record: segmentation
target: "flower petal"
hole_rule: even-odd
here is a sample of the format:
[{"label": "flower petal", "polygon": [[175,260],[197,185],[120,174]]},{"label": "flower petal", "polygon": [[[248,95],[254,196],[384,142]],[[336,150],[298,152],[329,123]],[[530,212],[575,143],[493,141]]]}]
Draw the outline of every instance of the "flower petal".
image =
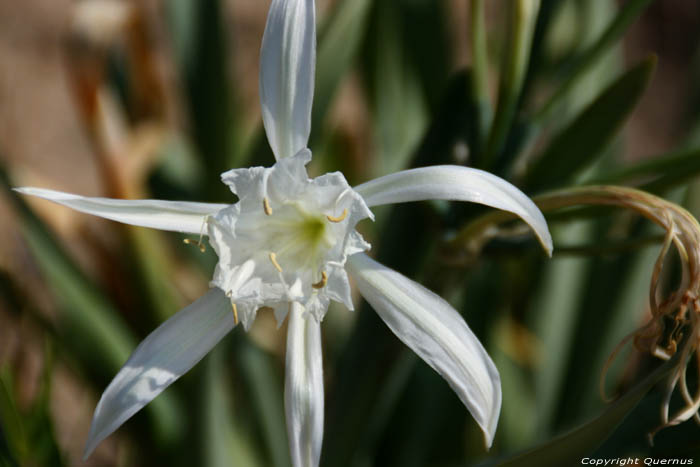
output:
[{"label": "flower petal", "polygon": [[235,325],[230,301],[220,289],[213,288],[199,299],[173,316],[149,335],[137,348],[104,392],[95,410],[85,450],[85,459],[89,456],[98,444],[203,358]]},{"label": "flower petal", "polygon": [[378,178],[355,187],[355,190],[363,196],[368,206],[434,199],[475,202],[514,213],[531,226],[545,249],[551,256],[552,246],[552,239],[543,215],[531,199],[513,185],[499,177],[479,169],[457,166],[445,165],[413,169],[399,172]]},{"label": "flower petal", "polygon": [[60,204],[85,213],[128,224],[165,230],[196,234],[200,234],[203,230],[204,222],[206,217],[214,214],[228,205],[216,204],[151,200],[127,200],[92,197],[85,197],[68,193],[40,188],[25,187],[14,189],[20,193],[35,196]]},{"label": "flower petal", "polygon": [[319,322],[312,316],[304,313],[304,307],[294,302],[291,306],[287,339],[285,397],[285,409],[292,462],[295,467],[314,467],[319,465],[323,433],[324,411],[324,396],[321,339]]},{"label": "flower petal", "polygon": [[261,57],[260,88],[263,120],[268,139],[276,159],[293,156],[300,150],[306,147],[310,132],[315,72],[316,44],[315,11],[314,0],[273,0],[269,12],[262,44]]},{"label": "flower petal", "polygon": [[459,314],[443,299],[415,282],[360,253],[349,258],[347,265],[349,271],[356,281],[361,293],[397,337],[413,350],[445,379],[460,398],[483,431],[487,447],[491,446],[498,421],[501,405],[501,390],[500,377],[494,364],[476,337]]}]

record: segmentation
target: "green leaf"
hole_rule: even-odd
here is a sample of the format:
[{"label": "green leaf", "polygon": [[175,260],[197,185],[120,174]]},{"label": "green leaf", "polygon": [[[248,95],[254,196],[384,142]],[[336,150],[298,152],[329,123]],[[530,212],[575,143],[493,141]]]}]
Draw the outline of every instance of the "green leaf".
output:
[{"label": "green leaf", "polygon": [[412,352],[405,350],[400,356],[397,361],[392,367],[387,369],[387,377],[371,410],[372,416],[362,431],[357,448],[353,450],[350,465],[369,465],[380,444],[382,435],[385,434],[391,418],[399,402],[400,397],[403,393],[412,371],[414,371],[419,358]]},{"label": "green leaf", "polygon": [[226,355],[230,354],[230,347],[221,343],[205,358],[205,376],[204,389],[201,394],[204,398],[202,441],[203,449],[202,454],[208,467],[227,467],[236,465],[258,467],[262,465],[258,455],[253,449],[254,444],[246,432],[241,421],[234,417],[234,410],[235,394],[232,390],[228,377]]},{"label": "green leaf", "polygon": [[[406,167],[413,150],[417,147],[428,123],[426,98],[422,91],[420,79],[415,69],[407,58],[408,52],[405,48],[406,42],[402,36],[402,2],[384,1],[377,3],[373,13],[373,26],[366,45],[369,59],[367,77],[372,100],[372,107],[374,115],[374,137],[376,142],[375,163],[371,175],[391,173]],[[424,30],[415,34],[426,34]]]},{"label": "green leaf", "polygon": [[538,124],[542,124],[554,115],[559,106],[579,81],[585,77],[587,71],[595,65],[605,54],[623,35],[632,23],[637,19],[653,0],[627,0],[600,38],[585,51],[580,57],[565,81],[534,116],[533,120]]},{"label": "green leaf", "polygon": [[286,428],[284,407],[282,403],[283,386],[275,369],[273,358],[262,350],[251,343],[246,339],[235,340],[235,352],[241,372],[249,390],[251,401],[259,420],[262,429],[263,439],[270,456],[271,465],[282,467],[291,465]]},{"label": "green leaf", "polygon": [[700,175],[700,148],[692,148],[694,149],[675,151],[665,155],[656,156],[609,174],[585,180],[585,184],[626,184],[639,187],[645,190],[657,193],[672,188]]},{"label": "green leaf", "polygon": [[581,458],[592,452],[608,438],[644,397],[651,388],[672,370],[677,363],[677,356],[658,368],[623,396],[613,403],[599,416],[575,429],[556,438],[538,447],[505,460],[484,464],[491,465],[522,467],[532,466],[543,467],[557,467],[563,465],[573,465],[580,462]]},{"label": "green leaf", "polygon": [[[598,301],[588,300],[585,304],[586,309],[596,308],[587,314],[589,324],[579,323],[579,330],[584,329],[585,336],[579,335],[578,343],[590,336],[591,331],[597,332],[595,341],[588,340],[584,345],[577,345],[578,359],[570,359],[570,366],[575,367],[580,361],[588,364],[578,365],[578,379],[568,383],[577,385],[580,389],[577,394],[569,390],[569,400],[577,405],[568,412],[582,416],[592,413],[600,407],[599,384],[601,372],[611,352],[622,339],[639,325],[640,311],[645,309],[648,303],[649,286],[654,262],[659,254],[660,244],[645,248],[640,248],[636,254],[621,258],[615,263],[605,262],[591,273],[600,275],[603,281],[611,282],[610,276],[615,276],[612,291],[603,289],[591,280],[587,281],[589,294],[597,292]],[[615,381],[625,368],[626,361],[624,352],[612,365],[606,375],[609,381]],[[653,226],[644,223],[642,231],[654,231]],[[610,271],[609,276],[601,274],[601,270]],[[616,263],[623,261],[624,268]]]},{"label": "green leaf", "polygon": [[23,459],[28,450],[28,445],[22,419],[19,414],[11,389],[12,383],[12,379],[8,369],[4,367],[0,372],[0,454],[7,458],[8,465],[18,465],[17,461]]},{"label": "green leaf", "polygon": [[31,447],[29,454],[32,463],[43,465],[59,466],[64,464],[54,431],[54,425],[51,414],[50,399],[52,388],[53,364],[53,353],[52,344],[48,341],[44,348],[44,361],[42,371],[42,376],[39,382],[39,390],[28,415],[24,418],[29,435],[28,440]]},{"label": "green leaf", "polygon": [[488,168],[500,154],[503,149],[515,115],[527,72],[531,48],[540,2],[539,0],[516,0],[510,3],[510,35],[504,59],[503,69],[501,73],[497,108],[491,128],[484,158],[479,165]]},{"label": "green leaf", "polygon": [[488,125],[491,119],[492,107],[489,88],[489,65],[487,45],[485,0],[471,0],[470,19],[470,30],[471,50],[473,58],[472,75],[470,90],[476,109],[474,116],[476,120],[473,124],[476,130],[472,149],[475,154],[479,153],[488,132]]},{"label": "green leaf", "polygon": [[352,65],[355,59],[367,29],[369,13],[373,4],[373,0],[355,0],[349,1],[337,2],[329,17],[325,21],[319,36],[319,40],[314,101],[312,119],[312,141],[315,134],[321,132],[323,128],[323,123],[338,87]]},{"label": "green leaf", "polygon": [[642,96],[649,83],[656,64],[656,56],[651,56],[625,73],[607,88],[566,128],[556,136],[544,152],[534,163],[528,172],[525,185],[531,190],[541,190],[567,184],[584,169],[591,166],[601,155],[603,151],[616,135]]},{"label": "green leaf", "polygon": [[[574,340],[581,310],[580,304],[586,293],[586,276],[589,272],[591,264],[588,258],[556,258],[546,263],[541,284],[533,298],[533,303],[530,309],[533,321],[532,328],[542,344],[539,366],[534,374],[534,382],[537,404],[536,425],[538,433],[546,435],[552,426],[561,400],[568,368],[567,364],[574,349]],[[590,222],[582,222],[562,226],[554,231],[557,241],[572,242],[590,242],[593,238],[593,230]]]},{"label": "green leaf", "polygon": [[[536,427],[539,406],[535,403],[538,395],[534,390],[531,378],[531,370],[521,361],[515,361],[512,352],[520,350],[514,342],[512,327],[514,322],[513,317],[502,317],[494,328],[492,343],[488,351],[498,369],[501,378],[502,398],[501,414],[498,427],[496,444],[499,450],[510,449],[522,449],[532,444],[534,436],[538,434]],[[510,349],[510,355],[505,349]]]},{"label": "green leaf", "polygon": [[186,96],[190,114],[194,140],[206,171],[206,183],[204,187],[208,200],[220,200],[229,195],[229,189],[219,181],[220,173],[240,164],[240,157],[235,116],[234,96],[229,84],[228,67],[228,35],[224,33],[222,2],[218,0],[193,1],[189,0],[175,0],[165,4],[168,14],[169,22],[182,79],[186,87]]},{"label": "green leaf", "polygon": [[[101,379],[111,378],[120,368],[136,346],[136,340],[111,303],[79,269],[67,254],[44,223],[40,220],[17,193],[11,190],[12,185],[2,167],[0,167],[0,189],[7,193],[18,215],[24,237],[47,284],[60,304],[59,343],[65,346],[69,353],[77,358],[90,374]],[[146,411],[151,414],[158,440],[166,443],[179,436],[182,425],[179,421],[181,414],[180,408],[171,397],[166,394],[159,397],[146,407]]]}]

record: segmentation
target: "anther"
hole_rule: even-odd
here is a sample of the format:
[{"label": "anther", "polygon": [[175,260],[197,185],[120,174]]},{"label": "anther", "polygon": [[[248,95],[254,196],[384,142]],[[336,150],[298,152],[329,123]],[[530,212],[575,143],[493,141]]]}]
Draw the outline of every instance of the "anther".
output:
[{"label": "anther", "polygon": [[200,240],[196,242],[191,239],[187,238],[183,240],[183,244],[184,243],[188,245],[196,245],[202,253],[206,252],[206,247],[202,241]]},{"label": "anther", "polygon": [[329,221],[334,223],[338,223],[343,221],[346,217],[347,217],[348,213],[347,207],[346,209],[344,209],[341,215],[342,216],[337,217],[331,216],[330,215],[326,216]]},{"label": "anther", "polygon": [[206,226],[210,216],[205,216],[203,219],[202,227],[201,227],[198,241],[196,242],[190,239],[184,239],[183,242],[188,245],[192,245],[193,244],[199,247],[201,253],[206,252],[206,247],[202,241],[204,233],[204,230]]},{"label": "anther", "polygon": [[278,271],[278,272],[282,273],[283,271],[276,258],[276,254],[274,252],[270,252],[272,253],[269,253],[269,258],[273,265]]},{"label": "anther", "polygon": [[272,210],[270,206],[268,198],[263,198],[263,207],[265,214],[269,216],[272,215]]},{"label": "anther", "polygon": [[328,276],[326,272],[322,270],[322,277],[320,281],[317,283],[311,285],[315,289],[320,289],[326,286],[326,285],[328,281]]},{"label": "anther", "polygon": [[232,306],[233,313],[234,317],[234,324],[237,325],[239,324],[239,320],[237,307],[235,303],[231,302]]}]

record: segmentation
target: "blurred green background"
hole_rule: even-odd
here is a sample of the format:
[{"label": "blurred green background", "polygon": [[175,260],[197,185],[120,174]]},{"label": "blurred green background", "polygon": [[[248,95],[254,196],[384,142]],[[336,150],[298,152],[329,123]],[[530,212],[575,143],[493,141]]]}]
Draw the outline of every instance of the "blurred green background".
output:
[{"label": "blurred green background", "polygon": [[[160,0],[136,1],[0,0],[0,403],[0,465],[75,466],[190,465],[289,466],[282,395],[285,332],[277,330],[273,317],[261,312],[250,334],[237,329],[207,358],[103,443],[85,464],[80,460],[93,409],[104,388],[143,336],[206,290],[216,258],[182,243],[183,237],[104,221],[44,202],[17,197],[9,187],[31,185],[94,196],[233,202],[218,174],[230,168],[273,163],[262,129],[257,89],[259,49],[269,1],[246,0]],[[449,163],[483,168],[508,179],[531,195],[585,183],[613,183],[644,188],[700,213],[700,134],[700,3],[690,0],[318,0],[318,59],[311,145],[314,155],[311,174],[341,169],[352,185],[404,168]],[[657,363],[635,352],[624,352],[608,374],[608,393],[631,391],[615,404],[605,405],[598,392],[599,373],[615,344],[646,321],[650,274],[660,246],[660,231],[631,213],[609,209],[547,214],[555,241],[555,256],[548,261],[534,239],[519,228],[480,247],[448,244],[458,231],[488,211],[474,206],[427,202],[377,210],[377,223],[359,226],[382,262],[425,284],[452,303],[483,342],[501,372],[504,401],[494,448],[486,453],[477,426],[444,381],[400,343],[365,304],[352,313],[334,305],[323,324],[326,391],[326,427],[322,460],[324,466],[450,466],[510,462],[514,465],[573,465],[582,457],[648,456],[692,458],[700,455],[700,428],[692,422],[660,431],[651,448],[645,434],[658,426],[661,391],[652,372]]]}]

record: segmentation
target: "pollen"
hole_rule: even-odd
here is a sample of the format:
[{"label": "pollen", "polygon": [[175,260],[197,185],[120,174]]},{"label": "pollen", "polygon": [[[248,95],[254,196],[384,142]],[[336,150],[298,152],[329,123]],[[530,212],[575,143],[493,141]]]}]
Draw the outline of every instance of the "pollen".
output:
[{"label": "pollen", "polygon": [[335,223],[339,223],[346,219],[347,215],[348,217],[348,212],[347,208],[345,208],[339,217],[329,216],[331,215],[326,216],[329,221]]},{"label": "pollen", "polygon": [[268,198],[263,198],[263,209],[266,215],[270,216],[271,214],[272,216],[272,211]]},{"label": "pollen", "polygon": [[283,271],[276,258],[276,254],[274,252],[270,252],[272,253],[269,253],[269,258],[271,262],[275,268],[278,272],[282,273]]},{"label": "pollen", "polygon": [[320,289],[326,286],[326,285],[328,281],[328,276],[326,272],[322,270],[322,277],[320,281],[317,283],[311,285],[315,289]]}]

